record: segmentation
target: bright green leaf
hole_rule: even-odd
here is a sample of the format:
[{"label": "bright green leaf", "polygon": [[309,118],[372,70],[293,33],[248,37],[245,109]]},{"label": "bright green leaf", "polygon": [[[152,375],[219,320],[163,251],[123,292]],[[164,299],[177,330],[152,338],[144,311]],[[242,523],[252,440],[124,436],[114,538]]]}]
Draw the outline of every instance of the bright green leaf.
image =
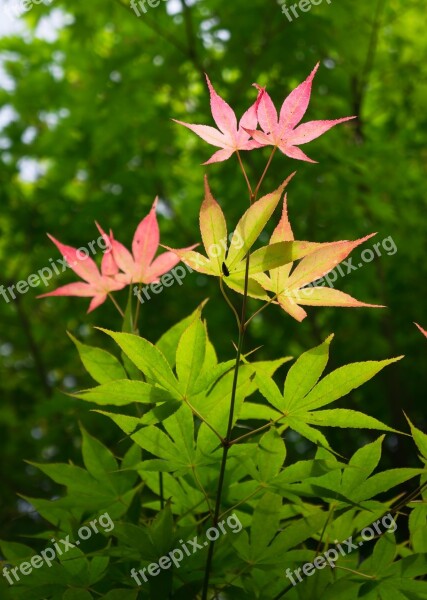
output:
[{"label": "bright green leaf", "polygon": [[175,367],[176,353],[179,341],[184,332],[199,314],[200,315],[207,301],[203,301],[192,314],[180,321],[170,328],[167,332],[163,334],[157,342],[156,346],[163,354],[172,369]]},{"label": "bright green leaf", "polygon": [[118,359],[106,351],[102,349],[90,346],[82,343],[69,333],[68,334],[70,338],[76,346],[83,364],[95,381],[100,384],[120,379],[126,379],[126,372]]},{"label": "bright green leaf", "polygon": [[283,440],[275,428],[271,428],[268,432],[264,434],[259,442],[256,458],[258,470],[262,481],[267,483],[276,476],[278,475],[282,467],[286,457],[286,447]]},{"label": "bright green leaf", "polygon": [[104,329],[100,329],[113,338],[130,360],[148,377],[169,391],[179,396],[179,391],[178,384],[170,366],[159,349],[145,339],[135,335],[124,333],[117,333]]},{"label": "bright green leaf", "polygon": [[341,367],[324,377],[305,398],[299,409],[310,410],[321,407],[347,395],[351,391],[369,380],[384,368],[389,365],[398,361],[403,357],[398,357],[391,359],[377,362],[373,361],[354,363]]},{"label": "bright green leaf", "polygon": [[334,409],[332,410],[325,410],[306,413],[299,413],[298,417],[307,423],[322,426],[337,427],[346,428],[375,429],[382,431],[397,432],[397,431],[380,422],[379,420],[359,412],[346,409]]},{"label": "bright green leaf", "polygon": [[288,181],[285,181],[277,190],[272,193],[265,196],[253,204],[245,213],[237,225],[230,242],[230,247],[226,262],[229,271],[232,272],[234,267],[243,259],[258,238],[277,206]]},{"label": "bright green leaf", "polygon": [[309,393],[316,384],[321,376],[326,366],[329,359],[329,350],[333,335],[331,335],[321,345],[309,350],[301,355],[290,369],[286,378],[284,390],[284,400],[282,405],[284,410],[291,410]]},{"label": "bright green leaf", "polygon": [[410,425],[411,429],[412,436],[416,445],[422,456],[427,461],[427,435],[422,431],[414,426],[407,416],[406,417]]},{"label": "bright green leaf", "polygon": [[176,359],[176,369],[182,393],[186,396],[191,393],[202,370],[204,363],[206,351],[207,338],[206,329],[200,318],[196,318],[184,332],[178,344]]},{"label": "bright green leaf", "polygon": [[200,212],[200,228],[204,247],[212,265],[216,265],[217,275],[222,274],[222,265],[225,259],[228,239],[227,236],[227,228],[224,214],[220,206],[212,195],[208,182],[207,177],[205,177],[205,198],[202,204]]},{"label": "bright green leaf", "polygon": [[351,468],[345,470],[343,474],[343,489],[348,492],[353,489],[355,489],[371,475],[377,466],[381,457],[381,449],[384,436],[382,436],[373,442],[368,444],[357,450],[348,463]]},{"label": "bright green leaf", "polygon": [[100,481],[104,481],[109,478],[111,474],[115,473],[118,469],[118,464],[114,456],[109,449],[98,440],[87,433],[83,427],[81,427],[81,431],[83,439],[82,450],[83,460],[86,468],[93,477]]},{"label": "bright green leaf", "polygon": [[252,559],[254,560],[263,553],[273,538],[277,535],[280,525],[280,513],[282,506],[282,498],[278,495],[267,491],[258,502],[253,515],[251,529],[251,551]]},{"label": "bright green leaf", "polygon": [[77,398],[100,405],[106,405],[123,406],[134,403],[155,404],[175,400],[173,395],[164,389],[139,381],[135,381],[126,379],[124,380],[110,382],[72,395]]}]

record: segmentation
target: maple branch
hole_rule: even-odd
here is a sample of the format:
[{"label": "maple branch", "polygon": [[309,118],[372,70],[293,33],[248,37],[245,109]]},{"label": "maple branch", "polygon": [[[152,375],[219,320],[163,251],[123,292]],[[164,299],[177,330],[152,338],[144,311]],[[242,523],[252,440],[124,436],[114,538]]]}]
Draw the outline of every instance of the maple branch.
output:
[{"label": "maple branch", "polygon": [[291,584],[289,584],[285,589],[273,598],[273,600],[279,600],[285,596],[289,590],[293,589],[294,586]]},{"label": "maple branch", "polygon": [[204,70],[199,61],[197,53],[197,39],[194,30],[194,26],[192,16],[192,11],[191,7],[187,4],[187,0],[181,0],[181,4],[183,9],[183,12],[187,35],[188,47],[188,54],[197,70],[201,73],[203,81],[204,79]]},{"label": "maple branch", "polygon": [[[172,45],[177,50],[185,56],[190,59],[196,69],[201,75],[204,80],[204,69],[199,63],[197,57],[193,52],[192,46],[187,47],[180,42],[176,37],[165,31],[160,28],[155,21],[145,14],[143,19],[140,19],[144,24],[161,38]],[[132,14],[136,18],[137,18],[130,5],[125,4],[120,0],[115,0],[120,6]],[[181,0],[184,7],[185,5],[183,0]]]},{"label": "maple branch", "polygon": [[[213,523],[214,528],[218,524],[220,517],[220,513],[227,461],[234,416],[235,403],[237,394],[237,388],[239,368],[243,347],[245,328],[244,324],[246,311],[247,293],[249,274],[249,253],[246,260],[245,288],[242,309],[242,316],[240,321],[238,345],[232,387],[230,408],[229,415],[226,438],[223,442],[223,452],[220,470]],[[215,542],[211,541],[209,547],[206,565],[202,596],[202,600],[207,600],[208,594],[210,574],[213,557]]]},{"label": "maple branch", "polygon": [[[213,523],[214,528],[218,523],[220,518],[222,498],[228,454],[231,444],[234,417],[237,394],[237,389],[239,370],[242,355],[246,329],[246,317],[248,297],[250,255],[249,251],[246,255],[246,262],[244,284],[244,290],[241,314],[239,321],[239,336],[237,348],[232,387],[228,423],[226,436],[222,444],[223,450],[216,499]],[[262,175],[254,191],[253,190],[242,161],[239,151],[237,151],[237,158],[249,191],[249,204],[252,205],[256,200],[263,181],[270,166],[275,153],[275,148],[269,159]],[[208,596],[210,576],[215,545],[215,541],[211,541],[209,545],[208,554],[205,569],[202,596],[202,600],[207,600]]]},{"label": "maple branch", "polygon": [[[164,32],[146,15],[144,15],[144,19],[141,21],[145,24],[162,38],[170,43],[178,50],[187,56],[187,49],[173,36],[169,34]],[[137,17],[132,9],[130,5],[124,3],[120,0],[115,0],[120,6],[132,14],[136,19]]]},{"label": "maple branch", "polygon": [[360,94],[362,95],[364,90],[368,84],[371,73],[374,66],[378,44],[379,32],[381,25],[381,17],[386,4],[386,0],[378,0],[375,12],[374,20],[368,47],[368,50],[360,81]]},{"label": "maple branch", "polygon": [[364,141],[363,121],[361,115],[366,94],[365,94],[374,65],[378,46],[379,31],[381,26],[381,22],[382,14],[387,0],[378,0],[376,7],[371,33],[369,41],[366,59],[361,74],[360,79],[355,78],[354,83],[354,111],[359,117],[356,122],[356,132],[360,140]]},{"label": "maple branch", "polygon": [[52,396],[52,389],[49,384],[47,370],[44,364],[43,359],[36,341],[33,335],[30,321],[23,307],[21,298],[17,294],[15,301],[17,311],[22,328],[27,339],[28,345],[41,381],[44,389],[48,397]]}]

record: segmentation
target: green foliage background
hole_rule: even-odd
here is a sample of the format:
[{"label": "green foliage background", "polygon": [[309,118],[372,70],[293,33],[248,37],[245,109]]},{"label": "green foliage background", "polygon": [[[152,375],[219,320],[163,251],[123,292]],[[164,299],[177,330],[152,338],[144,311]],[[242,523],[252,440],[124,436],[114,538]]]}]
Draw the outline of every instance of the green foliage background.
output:
[{"label": "green foliage background", "polygon": [[[309,153],[321,164],[312,166],[280,157],[267,177],[264,190],[274,189],[295,167],[299,171],[289,190],[289,214],[297,238],[321,241],[356,238],[378,230],[377,242],[391,235],[399,250],[394,256],[384,255],[338,282],[337,287],[367,302],[387,304],[388,310],[312,309],[306,321],[299,325],[277,309],[265,313],[249,332],[248,349],[263,345],[257,360],[298,354],[336,332],[331,368],[351,361],[378,359],[405,354],[406,358],[351,395],[347,407],[363,409],[393,427],[406,429],[402,407],[422,430],[426,425],[424,402],[425,343],[411,322],[427,323],[424,298],[426,275],[423,229],[425,210],[427,73],[424,1],[401,0],[322,3],[290,24],[276,0],[236,0],[168,1],[139,18],[118,0],[92,0],[88,3],[55,0],[50,7],[36,6],[25,15],[26,34],[0,38],[3,87],[0,91],[0,110],[14,113],[0,131],[0,240],[1,284],[12,285],[60,257],[44,233],[48,232],[71,246],[85,246],[98,236],[93,220],[113,229],[119,240],[129,245],[135,228],[158,193],[165,213],[159,218],[164,243],[180,247],[199,241],[198,211],[202,198],[204,167],[198,166],[210,156],[210,148],[187,131],[172,123],[171,117],[210,125],[211,119],[203,74],[206,70],[219,91],[240,114],[256,98],[252,83],[266,84],[277,103],[321,60],[323,65],[316,78],[309,119],[327,119],[358,113],[358,124],[336,129],[311,145]],[[114,329],[121,327],[112,306],[104,305],[92,315],[85,315],[87,301],[76,299],[35,300],[38,288],[7,304],[0,296],[0,430],[2,454],[2,538],[37,531],[39,525],[16,495],[53,497],[57,489],[42,473],[22,461],[80,461],[78,421],[121,456],[128,444],[114,426],[62,392],[87,387],[88,380],[66,329],[87,343],[99,345],[101,337],[92,324]],[[194,274],[143,306],[141,334],[153,340],[210,296],[205,312],[210,324],[210,334],[224,361],[233,356],[234,323],[213,281]],[[232,161],[209,168],[212,189],[232,223],[246,206],[246,189]],[[412,446],[401,438],[388,435],[387,466],[410,465]],[[341,432],[330,437],[347,457],[370,438]],[[246,157],[254,179],[266,160],[261,150]],[[34,182],[21,178],[28,161],[36,161],[41,174]],[[296,438],[292,452],[303,457],[309,447]],[[55,39],[45,39],[41,32],[60,22]],[[73,279],[69,274],[54,280],[55,287]]]}]

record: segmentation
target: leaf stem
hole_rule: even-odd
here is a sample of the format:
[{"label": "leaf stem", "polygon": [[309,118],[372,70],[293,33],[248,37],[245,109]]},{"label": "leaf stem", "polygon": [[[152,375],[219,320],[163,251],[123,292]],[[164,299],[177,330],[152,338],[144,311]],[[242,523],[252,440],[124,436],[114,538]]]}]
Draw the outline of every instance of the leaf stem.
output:
[{"label": "leaf stem", "polygon": [[266,166],[260,179],[253,195],[255,198],[257,197],[262,184],[271,164],[275,154],[277,150],[277,146],[276,145],[273,149]]},{"label": "leaf stem", "polygon": [[236,318],[238,329],[240,329],[241,325],[240,318],[237,311],[226,293],[224,287],[223,283],[223,279],[221,276],[219,280],[221,292],[225,300],[231,309]]},{"label": "leaf stem", "polygon": [[278,297],[281,294],[277,293],[272,297],[270,298],[268,302],[267,302],[250,317],[245,324],[245,327],[248,327],[249,323],[257,316],[266,308],[272,304]]},{"label": "leaf stem", "polygon": [[284,417],[281,417],[275,421],[270,421],[266,424],[241,436],[231,441],[231,445],[234,445],[251,436],[261,432],[278,422],[277,421]]},{"label": "leaf stem", "polygon": [[125,315],[123,311],[117,302],[114,297],[111,293],[108,293],[108,297],[109,297],[120,314],[123,319],[125,318]]},{"label": "leaf stem", "polygon": [[[138,327],[138,323],[140,312],[141,301],[140,300],[140,296],[142,288],[142,283],[140,282],[138,286],[137,303],[135,311],[135,315],[134,320],[132,324],[132,329],[137,332]],[[132,288],[132,283],[131,285],[131,290]],[[131,313],[132,315],[132,310]]]},{"label": "leaf stem", "polygon": [[219,519],[221,519],[227,514],[232,511],[233,511],[238,507],[245,503],[252,498],[262,490],[265,486],[262,485],[257,487],[254,491],[245,498],[237,503],[237,504],[223,512],[219,517]]},{"label": "leaf stem", "polygon": [[224,438],[220,435],[212,425],[201,415],[197,409],[192,406],[190,402],[185,398],[183,398],[183,400],[193,413],[196,416],[217,436],[221,443],[222,446],[225,442]]},{"label": "leaf stem", "polygon": [[371,576],[367,574],[345,567],[337,565],[335,565],[335,568],[341,569],[352,573],[368,579],[373,580],[377,578],[375,576]]},{"label": "leaf stem", "polygon": [[208,509],[209,512],[211,517],[213,517],[213,515],[209,499],[209,497],[206,491],[197,474],[195,466],[193,464],[192,469],[193,475],[197,485],[202,493],[206,501]]},{"label": "leaf stem", "polygon": [[237,156],[239,163],[241,169],[247,185],[250,197],[250,203],[252,204],[253,199],[255,195],[254,193],[245,169],[240,155],[240,153],[237,149]]},{"label": "leaf stem", "polygon": [[285,414],[282,414],[281,416],[274,420],[270,420],[269,422],[262,426],[257,429],[251,431],[235,439],[230,442],[230,445],[233,445],[251,436],[261,432],[266,429],[276,424],[289,415]]},{"label": "leaf stem", "polygon": [[159,482],[160,502],[160,506],[161,510],[163,510],[165,506],[164,493],[164,485],[163,472],[159,472]]}]

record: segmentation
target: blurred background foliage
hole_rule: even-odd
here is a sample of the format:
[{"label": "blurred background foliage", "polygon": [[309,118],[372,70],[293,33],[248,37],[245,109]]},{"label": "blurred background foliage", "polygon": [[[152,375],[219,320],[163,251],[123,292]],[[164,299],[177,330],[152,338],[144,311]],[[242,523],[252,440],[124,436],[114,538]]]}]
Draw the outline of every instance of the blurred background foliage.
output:
[{"label": "blurred background foliage", "polygon": [[[289,189],[289,213],[297,238],[318,241],[353,239],[378,230],[376,242],[391,236],[398,248],[394,256],[386,253],[336,283],[338,288],[368,302],[386,304],[387,310],[309,309],[309,317],[300,325],[276,308],[263,313],[250,332],[246,349],[262,346],[256,357],[268,359],[300,354],[335,331],[330,369],[351,361],[382,359],[403,354],[407,357],[345,400],[346,407],[357,407],[393,426],[407,431],[402,409],[418,427],[425,428],[425,341],[411,322],[417,321],[426,327],[426,270],[424,238],[427,117],[427,46],[424,0],[325,1],[290,23],[276,0],[167,0],[138,18],[124,0],[54,1],[48,6],[36,4],[19,19],[8,18],[2,0],[0,52],[0,238],[1,284],[10,285],[26,278],[60,257],[45,232],[76,248],[98,238],[95,219],[129,246],[137,223],[145,216],[156,194],[161,197],[160,223],[163,243],[180,247],[199,241],[198,212],[203,193],[204,162],[213,150],[170,118],[212,124],[204,75],[206,70],[219,91],[241,115],[257,94],[251,83],[266,85],[277,103],[321,61],[307,118],[330,119],[357,113],[359,121],[336,129],[310,145],[309,155],[320,162],[316,166],[277,157],[263,187],[267,193],[297,167],[298,172]],[[53,497],[58,489],[25,461],[79,461],[79,421],[121,456],[128,444],[113,424],[65,394],[89,384],[66,330],[92,345],[106,343],[94,325],[120,329],[120,321],[112,305],[105,304],[92,315],[86,315],[87,300],[70,298],[35,300],[39,287],[7,303],[0,295],[0,427],[2,475],[1,534],[3,538],[38,530],[37,517],[23,497]],[[153,341],[207,297],[211,299],[206,308],[210,334],[222,359],[231,358],[236,328],[213,280],[194,274],[142,306],[140,333]],[[232,224],[246,208],[247,192],[234,159],[208,168],[212,188]],[[387,436],[387,466],[411,465],[413,448],[403,437]],[[331,435],[333,446],[346,457],[375,435],[341,432]],[[259,178],[269,150],[244,155],[253,179]],[[292,452],[303,455],[314,451],[295,437],[288,439]],[[51,289],[74,279],[71,272],[53,279]],[[117,296],[124,306],[126,291]]]}]

